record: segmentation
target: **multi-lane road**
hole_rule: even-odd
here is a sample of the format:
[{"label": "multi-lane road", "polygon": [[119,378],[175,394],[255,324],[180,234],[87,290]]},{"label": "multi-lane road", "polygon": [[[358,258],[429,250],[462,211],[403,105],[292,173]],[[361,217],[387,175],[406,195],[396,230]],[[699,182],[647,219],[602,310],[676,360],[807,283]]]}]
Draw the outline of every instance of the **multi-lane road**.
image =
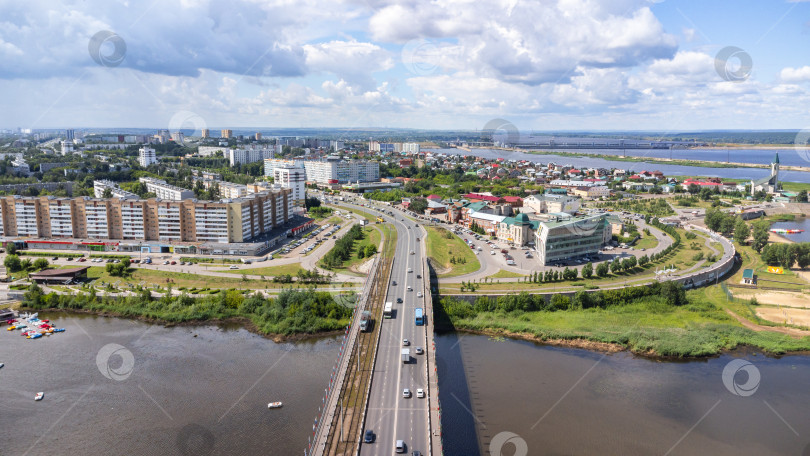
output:
[{"label": "multi-lane road", "polygon": [[[411,220],[394,210],[394,216],[384,215],[386,221],[393,222],[398,234],[396,248],[386,301],[393,303],[392,318],[383,320],[368,406],[364,432],[371,429],[376,437],[374,443],[361,445],[361,455],[390,455],[395,453],[396,440],[405,441],[407,455],[416,450],[427,455],[428,447],[428,418],[429,408],[427,398],[417,398],[417,389],[423,389],[427,395],[427,374],[425,354],[415,354],[417,346],[427,351],[425,326],[415,326],[415,308],[424,308],[425,298],[417,296],[424,291],[424,281],[429,279],[422,267],[423,259],[424,231]],[[410,348],[410,362],[406,364],[402,361],[402,348]],[[411,392],[411,398],[403,398],[403,391],[407,387]],[[403,347],[403,338],[411,342],[408,347]],[[403,302],[397,304],[397,298],[401,298]]]}]

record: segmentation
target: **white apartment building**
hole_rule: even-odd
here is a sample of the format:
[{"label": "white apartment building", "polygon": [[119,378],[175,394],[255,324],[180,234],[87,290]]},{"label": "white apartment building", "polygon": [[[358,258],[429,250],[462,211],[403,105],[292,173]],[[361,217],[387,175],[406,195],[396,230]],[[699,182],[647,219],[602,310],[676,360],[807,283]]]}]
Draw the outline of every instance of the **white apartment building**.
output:
[{"label": "white apartment building", "polygon": [[230,166],[234,166],[238,163],[242,164],[255,162],[273,158],[277,152],[277,148],[282,146],[270,146],[265,148],[261,148],[249,147],[241,149],[230,149],[226,151],[226,156],[229,160]]},{"label": "white apartment building", "polygon": [[326,184],[338,184],[354,182],[374,182],[379,181],[379,162],[360,160],[352,160],[350,161],[342,160],[329,159],[325,161],[308,161],[304,162],[304,167],[306,171],[306,178],[308,181]]},{"label": "white apartment building", "polygon": [[219,187],[219,194],[220,198],[227,199],[233,199],[242,197],[247,195],[248,190],[246,185],[237,184],[223,181],[217,183]]},{"label": "white apartment building", "polygon": [[142,202],[126,202],[121,207],[121,219],[122,239],[145,239],[144,228],[144,208]]},{"label": "white apartment building", "polygon": [[138,163],[143,167],[147,167],[152,164],[157,163],[156,154],[155,149],[146,147],[143,147],[139,149]]},{"label": "white apartment building", "polygon": [[195,222],[196,236],[198,241],[223,242],[228,242],[228,219],[227,208],[222,206],[210,206],[195,207]]},{"label": "white apartment building", "polygon": [[113,197],[124,199],[138,199],[139,195],[120,189],[115,182],[105,180],[94,180],[94,196],[97,198],[104,198],[105,190],[109,189],[112,196]]},{"label": "white apartment building", "polygon": [[96,239],[105,239],[109,238],[108,208],[105,201],[104,204],[95,205],[87,204],[84,209],[85,213],[85,218],[87,233],[88,237]]},{"label": "white apartment building", "polygon": [[191,190],[168,184],[166,181],[150,177],[142,177],[138,180],[145,184],[148,192],[155,193],[156,197],[164,200],[177,201],[195,198],[195,193]]},{"label": "white apartment building", "polygon": [[177,205],[165,204],[162,203],[158,205],[158,239],[163,240],[177,241],[181,240],[181,230],[180,209]]},{"label": "white apartment building", "polygon": [[402,143],[402,148],[401,152],[418,154],[419,152],[420,154],[420,145],[417,143]]},{"label": "white apartment building", "polygon": [[306,195],[306,180],[307,176],[305,168],[291,167],[280,167],[273,170],[274,183],[284,188],[288,188],[292,190],[291,197],[295,206],[304,207]]},{"label": "white apartment building", "polygon": [[73,237],[72,210],[70,199],[57,199],[49,202],[49,212],[51,235],[53,237]]},{"label": "white apartment building", "polygon": [[18,236],[28,236],[37,237],[39,233],[37,222],[37,209],[36,202],[32,200],[16,201],[15,204],[16,227]]}]

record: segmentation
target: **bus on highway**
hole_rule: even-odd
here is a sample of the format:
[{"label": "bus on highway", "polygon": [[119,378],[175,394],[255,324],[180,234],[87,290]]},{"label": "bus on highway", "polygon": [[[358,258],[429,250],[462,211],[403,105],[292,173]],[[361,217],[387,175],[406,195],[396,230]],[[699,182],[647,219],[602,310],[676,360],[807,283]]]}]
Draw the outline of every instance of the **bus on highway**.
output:
[{"label": "bus on highway", "polygon": [[415,325],[420,326],[424,324],[423,312],[423,308],[416,308],[415,311]]},{"label": "bus on highway", "polygon": [[384,318],[388,319],[392,318],[392,302],[386,302],[385,305],[383,314]]}]

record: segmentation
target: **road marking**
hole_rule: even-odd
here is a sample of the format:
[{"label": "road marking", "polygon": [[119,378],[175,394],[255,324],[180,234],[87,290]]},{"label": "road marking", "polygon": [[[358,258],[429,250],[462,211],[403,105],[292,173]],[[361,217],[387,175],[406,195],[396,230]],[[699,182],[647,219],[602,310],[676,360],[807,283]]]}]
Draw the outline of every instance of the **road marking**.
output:
[{"label": "road marking", "polygon": [[[407,236],[407,245],[405,256],[405,278],[406,283],[408,279],[407,267],[409,267],[410,257],[409,253],[410,249],[411,236]],[[396,440],[396,437],[399,412],[399,401],[397,400],[395,404],[395,410],[393,431]],[[398,393],[401,387],[401,372],[403,363],[399,362],[396,382],[397,386],[396,392]],[[403,316],[400,328],[400,340],[404,332],[404,326],[406,318]],[[404,223],[400,222],[400,225],[403,226],[404,231],[407,235],[408,231]],[[407,309],[407,302],[403,302],[403,309]],[[404,315],[407,312],[403,312]]]}]

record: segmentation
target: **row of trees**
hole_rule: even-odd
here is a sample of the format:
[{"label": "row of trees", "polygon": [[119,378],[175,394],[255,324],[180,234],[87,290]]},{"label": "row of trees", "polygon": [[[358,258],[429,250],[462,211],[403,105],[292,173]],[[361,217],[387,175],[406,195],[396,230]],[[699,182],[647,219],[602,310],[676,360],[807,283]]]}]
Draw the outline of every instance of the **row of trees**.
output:
[{"label": "row of trees", "polygon": [[803,269],[810,265],[810,243],[777,243],[765,245],[761,252],[763,261],[772,266],[780,266],[784,268],[789,268],[798,263],[798,266]]},{"label": "row of trees", "polygon": [[351,258],[354,242],[362,240],[364,235],[359,225],[353,225],[345,235],[338,239],[333,248],[323,257],[322,262],[326,269],[332,269],[341,267],[343,263]]},{"label": "row of trees", "polygon": [[149,290],[143,288],[136,296],[122,297],[100,297],[94,291],[80,294],[45,294],[35,283],[24,296],[23,306],[33,309],[84,309],[100,312],[111,312],[126,316],[144,317],[172,322],[195,321],[239,317],[249,318],[261,332],[267,334],[279,334],[314,333],[345,328],[353,309],[333,299],[331,294],[310,289],[300,290],[284,290],[275,298],[268,298],[259,293],[245,296],[240,290],[232,289],[204,298],[194,298],[184,294],[177,296],[166,295],[160,298],[153,298]]},{"label": "row of trees", "polygon": [[36,271],[48,268],[49,264],[48,260],[44,258],[39,258],[32,262],[30,259],[21,259],[17,254],[8,254],[4,261],[4,265],[9,273]]},{"label": "row of trees", "polygon": [[681,283],[673,281],[653,283],[642,287],[632,287],[610,290],[601,290],[591,293],[581,289],[571,297],[560,294],[553,295],[548,300],[545,295],[530,294],[526,292],[497,297],[480,297],[472,304],[464,300],[447,297],[440,300],[438,311],[453,320],[472,318],[483,312],[517,312],[556,311],[595,308],[606,308],[631,304],[636,300],[648,297],[659,297],[669,306],[682,306],[688,304],[686,293]]}]

